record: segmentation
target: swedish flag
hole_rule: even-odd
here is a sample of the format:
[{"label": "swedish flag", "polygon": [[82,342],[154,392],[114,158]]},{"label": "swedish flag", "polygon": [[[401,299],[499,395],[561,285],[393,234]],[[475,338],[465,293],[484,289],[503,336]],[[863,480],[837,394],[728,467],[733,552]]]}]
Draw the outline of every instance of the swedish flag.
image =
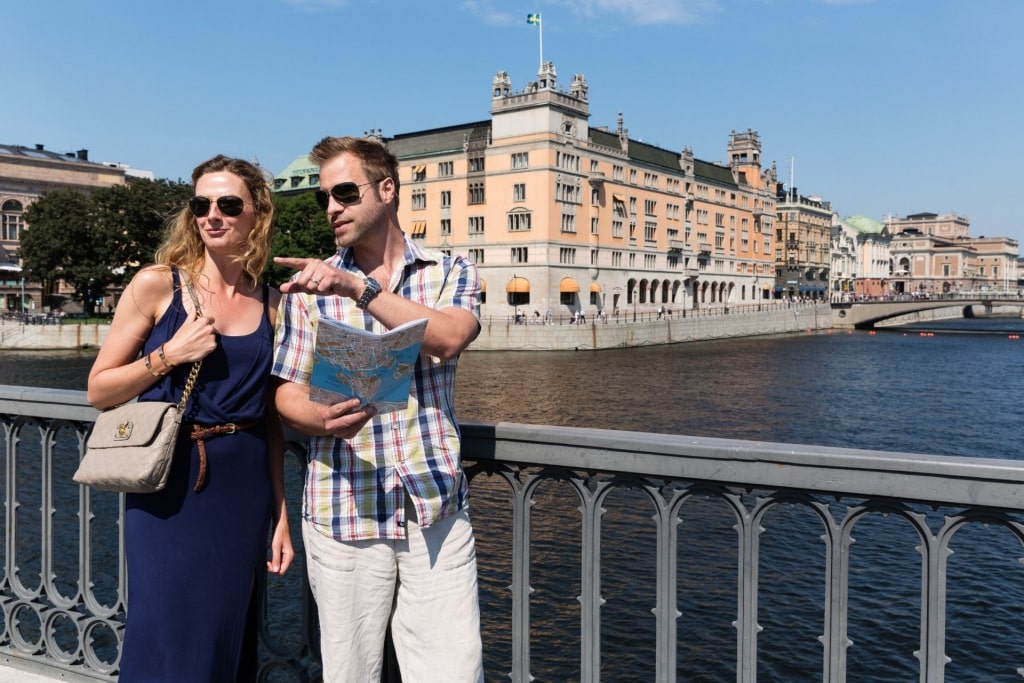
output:
[{"label": "swedish flag", "polygon": [[538,13],[531,13],[527,15],[527,23],[532,24],[539,25],[541,22],[541,15]]}]

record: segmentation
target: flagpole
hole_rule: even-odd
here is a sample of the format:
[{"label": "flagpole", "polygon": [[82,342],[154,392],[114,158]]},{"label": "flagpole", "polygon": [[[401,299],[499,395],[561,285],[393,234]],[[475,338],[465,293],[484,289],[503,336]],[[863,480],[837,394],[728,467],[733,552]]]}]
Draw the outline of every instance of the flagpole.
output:
[{"label": "flagpole", "polygon": [[543,58],[543,26],[542,21],[538,21],[539,39],[539,48],[540,68],[543,68],[544,63]]}]

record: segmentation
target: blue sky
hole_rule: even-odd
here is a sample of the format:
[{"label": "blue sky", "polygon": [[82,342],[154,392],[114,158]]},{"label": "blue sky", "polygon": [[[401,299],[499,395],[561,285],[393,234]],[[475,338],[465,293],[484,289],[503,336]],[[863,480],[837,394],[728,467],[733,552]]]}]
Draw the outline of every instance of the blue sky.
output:
[{"label": "blue sky", "polygon": [[1024,137],[1018,129],[1024,102],[1023,1],[1011,0],[535,0],[526,3],[502,0],[231,0],[160,2],[39,0],[7,3],[0,13],[7,69],[0,123],[0,142],[67,152],[87,148],[93,161],[124,163],[170,179],[187,178],[195,165],[218,152],[257,160],[275,175],[324,135],[360,134],[378,128],[387,136],[489,118],[490,80],[499,69],[509,72],[515,91],[537,77],[540,30],[525,21],[529,12],[542,14],[543,58],[556,64],[560,86],[567,87],[574,73],[584,73],[590,87],[591,125],[614,127],[620,111],[631,136],[673,151],[688,145],[701,160],[723,161],[730,130],[760,132],[764,165],[776,162],[781,180],[793,177],[800,192],[829,200],[841,216],[955,212],[970,217],[972,235],[1024,237],[1016,169],[1024,155]]}]

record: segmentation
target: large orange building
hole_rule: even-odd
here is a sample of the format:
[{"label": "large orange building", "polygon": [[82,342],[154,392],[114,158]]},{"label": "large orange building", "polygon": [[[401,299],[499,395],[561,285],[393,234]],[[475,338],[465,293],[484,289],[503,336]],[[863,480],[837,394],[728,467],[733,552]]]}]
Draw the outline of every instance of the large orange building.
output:
[{"label": "large orange building", "polygon": [[[743,304],[769,297],[774,281],[775,168],[762,172],[760,139],[756,131],[732,132],[727,145],[728,165],[695,159],[692,149],[667,150],[630,138],[620,113],[615,128],[590,126],[588,81],[575,73],[567,90],[559,88],[553,63],[543,63],[537,80],[514,92],[508,73],[498,72],[491,84],[490,119],[383,138],[400,162],[400,220],[405,231],[428,248],[464,254],[477,264],[485,285],[484,316],[513,316],[516,312],[605,314]],[[276,178],[280,193],[318,187],[316,171],[302,156]]]}]

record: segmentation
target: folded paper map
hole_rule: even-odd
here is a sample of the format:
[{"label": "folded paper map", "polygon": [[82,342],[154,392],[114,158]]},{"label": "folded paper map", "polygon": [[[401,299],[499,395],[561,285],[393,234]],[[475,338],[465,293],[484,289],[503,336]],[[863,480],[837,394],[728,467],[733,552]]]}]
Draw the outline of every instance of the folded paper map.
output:
[{"label": "folded paper map", "polygon": [[374,405],[379,413],[405,409],[408,405],[412,373],[418,359],[427,319],[414,320],[380,334],[330,320],[320,319],[317,329],[309,399],[319,403],[333,404],[355,397],[360,399],[362,406]]}]

